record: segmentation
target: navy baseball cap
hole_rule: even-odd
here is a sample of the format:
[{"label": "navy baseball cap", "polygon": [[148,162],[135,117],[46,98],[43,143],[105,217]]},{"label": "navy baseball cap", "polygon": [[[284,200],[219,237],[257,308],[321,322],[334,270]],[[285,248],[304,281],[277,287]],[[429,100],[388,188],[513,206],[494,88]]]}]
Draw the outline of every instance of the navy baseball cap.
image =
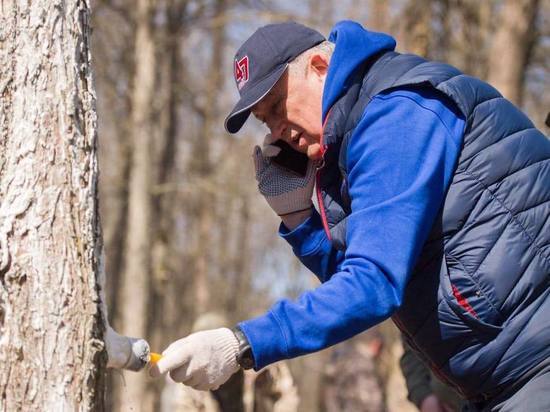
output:
[{"label": "navy baseball cap", "polygon": [[225,129],[230,133],[237,133],[250,115],[250,108],[260,101],[272,88],[281,77],[291,61],[308,49],[324,41],[325,37],[315,30],[294,22],[287,22],[267,25],[255,31],[236,53],[233,67],[235,81],[241,97],[225,121]]}]

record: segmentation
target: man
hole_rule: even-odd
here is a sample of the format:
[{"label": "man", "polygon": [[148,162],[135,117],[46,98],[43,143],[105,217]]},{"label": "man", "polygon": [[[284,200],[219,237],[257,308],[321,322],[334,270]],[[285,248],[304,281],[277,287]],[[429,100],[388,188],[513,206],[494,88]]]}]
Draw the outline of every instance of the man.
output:
[{"label": "man", "polygon": [[[261,368],[276,361],[316,351],[350,338],[391,316],[410,344],[435,373],[470,400],[472,410],[550,410],[550,321],[549,277],[550,273],[550,143],[525,115],[486,83],[465,75],[453,67],[394,52],[395,42],[389,35],[371,32],[348,20],[335,25],[327,42],[318,32],[293,22],[266,26],[255,32],[240,48],[235,59],[235,77],[241,98],[224,124],[231,134],[238,131],[251,112],[271,130],[263,150],[255,148],[254,156],[260,192],[283,221],[279,231],[301,261],[320,278],[322,285],[301,295],[298,301],[280,300],[263,316],[239,323],[237,329],[219,329],[193,334],[170,345],[152,375],[169,371],[173,379],[199,389],[214,389],[241,367]],[[304,177],[290,172],[269,159],[280,150],[273,143],[280,138],[311,159]],[[318,212],[310,202],[315,181],[319,205]]]}]

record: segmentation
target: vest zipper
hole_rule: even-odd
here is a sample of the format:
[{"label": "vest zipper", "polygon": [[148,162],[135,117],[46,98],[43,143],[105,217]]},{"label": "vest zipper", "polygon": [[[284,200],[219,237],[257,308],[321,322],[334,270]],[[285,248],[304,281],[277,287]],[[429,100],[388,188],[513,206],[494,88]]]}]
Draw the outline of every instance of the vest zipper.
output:
[{"label": "vest zipper", "polygon": [[318,169],[316,175],[316,191],[320,212],[320,214],[323,225],[324,230],[329,240],[332,241],[332,239],[329,227],[325,209],[323,202],[322,195],[320,188],[320,175],[321,171],[322,170]]},{"label": "vest zipper", "polygon": [[328,148],[328,146],[324,144],[324,130],[332,110],[332,107],[327,114],[323,123],[322,127],[322,131],[320,141],[320,149],[322,158],[321,163],[316,171],[316,184],[315,186],[319,209],[320,214],[324,230],[329,240],[332,241],[332,239],[324,205],[320,185],[320,177],[321,171],[325,164],[324,156]]}]

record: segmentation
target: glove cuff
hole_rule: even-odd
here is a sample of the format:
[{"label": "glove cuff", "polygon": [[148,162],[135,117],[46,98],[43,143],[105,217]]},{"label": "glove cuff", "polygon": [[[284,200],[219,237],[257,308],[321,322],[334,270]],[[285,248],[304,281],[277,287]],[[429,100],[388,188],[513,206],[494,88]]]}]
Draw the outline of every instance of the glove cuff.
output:
[{"label": "glove cuff", "polygon": [[289,212],[281,214],[278,214],[279,217],[285,217],[296,213],[308,211],[312,209],[312,205],[309,205],[308,207],[298,210],[296,210]]},{"label": "glove cuff", "polygon": [[232,331],[228,328],[220,328],[219,331],[218,343],[217,347],[218,347],[224,360],[229,367],[230,368],[235,371],[239,369],[239,366],[237,362],[237,356],[239,352],[239,343],[236,337]]},{"label": "glove cuff", "polygon": [[312,207],[313,205],[310,194],[309,197],[307,191],[303,192],[297,192],[290,194],[286,194],[278,196],[271,197],[265,196],[266,200],[273,210],[280,216],[286,215],[300,211],[306,210]]}]

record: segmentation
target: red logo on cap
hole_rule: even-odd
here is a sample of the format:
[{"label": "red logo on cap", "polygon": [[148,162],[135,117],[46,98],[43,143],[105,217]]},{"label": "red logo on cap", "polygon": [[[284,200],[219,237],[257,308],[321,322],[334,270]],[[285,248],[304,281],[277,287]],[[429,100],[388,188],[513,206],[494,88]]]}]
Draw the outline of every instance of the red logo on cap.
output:
[{"label": "red logo on cap", "polygon": [[249,63],[248,56],[245,56],[239,60],[235,60],[235,68],[234,66],[235,73],[235,77],[239,91],[249,79]]}]

